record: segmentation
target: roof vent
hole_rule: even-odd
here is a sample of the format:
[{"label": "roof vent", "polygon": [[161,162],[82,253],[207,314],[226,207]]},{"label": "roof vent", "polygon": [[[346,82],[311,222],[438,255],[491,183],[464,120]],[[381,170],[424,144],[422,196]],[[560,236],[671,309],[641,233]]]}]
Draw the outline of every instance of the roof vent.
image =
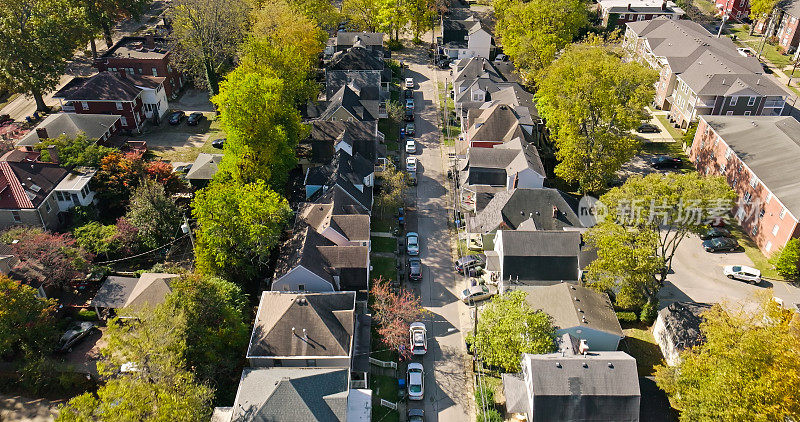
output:
[{"label": "roof vent", "polygon": [[580,301],[579,298],[575,297],[574,298],[575,301]]},{"label": "roof vent", "polygon": [[586,355],[588,352],[589,351],[589,347],[587,342],[585,339],[581,339],[580,341],[579,348],[579,353],[583,355]]},{"label": "roof vent", "polygon": [[608,367],[612,369],[614,368],[614,366],[612,362],[608,362]]},{"label": "roof vent", "polygon": [[586,316],[582,317],[582,321],[583,323],[587,323],[587,319],[584,317]]},{"label": "roof vent", "polygon": [[561,366],[560,362],[556,362],[556,365],[554,365],[558,368],[562,368],[562,364]]},{"label": "roof vent", "polygon": [[578,308],[578,311],[579,313],[583,313],[584,311],[580,308]]},{"label": "roof vent", "polygon": [[583,368],[588,368],[588,364],[587,362],[583,362],[582,364]]}]

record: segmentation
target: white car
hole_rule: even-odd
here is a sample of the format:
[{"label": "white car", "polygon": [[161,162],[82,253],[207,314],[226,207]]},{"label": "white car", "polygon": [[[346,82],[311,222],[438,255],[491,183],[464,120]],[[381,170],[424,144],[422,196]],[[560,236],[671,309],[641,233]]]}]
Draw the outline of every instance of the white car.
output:
[{"label": "white car", "polygon": [[761,274],[759,270],[746,266],[734,265],[724,266],[723,271],[724,275],[731,279],[736,279],[740,280],[756,285],[761,282]]},{"label": "white car", "polygon": [[464,303],[468,304],[480,301],[491,298],[493,296],[497,293],[496,288],[491,287],[484,285],[477,285],[464,290],[460,293],[460,298]]},{"label": "white car", "polygon": [[755,54],[753,50],[745,47],[746,48],[737,48],[738,53],[744,57],[755,56]]},{"label": "white car", "polygon": [[423,322],[415,322],[410,325],[410,342],[411,350],[414,355],[424,355],[427,350],[427,343],[426,328]]},{"label": "white car", "polygon": [[407,240],[407,252],[409,256],[415,256],[419,255],[419,240],[417,232],[408,232],[406,236]]},{"label": "white car", "polygon": [[414,87],[414,82],[413,78],[406,78],[405,81],[405,88],[409,89],[413,89]]},{"label": "white car", "polygon": [[417,168],[417,161],[416,157],[408,157],[406,160],[406,170],[409,172],[416,172]]},{"label": "white car", "polygon": [[424,374],[423,365],[418,363],[409,363],[407,371],[407,380],[408,398],[411,400],[422,400],[424,395]]},{"label": "white car", "polygon": [[408,140],[407,138],[405,149],[406,153],[415,153],[417,148],[416,144],[414,139],[409,138]]}]

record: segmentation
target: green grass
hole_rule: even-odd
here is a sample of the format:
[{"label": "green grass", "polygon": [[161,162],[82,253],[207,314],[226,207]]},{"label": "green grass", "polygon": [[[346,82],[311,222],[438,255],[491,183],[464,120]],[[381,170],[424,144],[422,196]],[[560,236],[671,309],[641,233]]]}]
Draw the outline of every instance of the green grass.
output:
[{"label": "green grass", "polygon": [[371,237],[372,251],[375,252],[380,252],[395,253],[397,250],[397,239],[393,237],[389,238],[385,237]]},{"label": "green grass", "polygon": [[662,114],[658,114],[656,117],[662,124],[666,128],[669,135],[671,137],[679,143],[682,139],[683,135],[683,131],[679,128],[675,128],[671,122],[670,124],[668,117]]},{"label": "green grass", "polygon": [[[221,123],[219,119],[215,119],[210,121],[209,127],[207,131],[209,135],[206,142],[199,148],[188,146],[178,147],[165,150],[151,150],[155,157],[160,160],[164,160],[172,162],[194,162],[200,153],[213,153],[218,154],[223,152],[220,149],[214,148],[211,144],[213,140],[226,137],[221,128]],[[176,127],[162,125],[161,131],[176,130]]]},{"label": "green grass", "polygon": [[397,228],[397,222],[394,213],[398,210],[393,210],[383,211],[376,207],[371,219],[371,230],[374,232],[385,232],[394,233]]},{"label": "green grass", "polygon": [[663,357],[660,348],[655,342],[651,329],[643,324],[639,323],[635,325],[632,324],[622,330],[626,336],[620,344],[620,350],[624,351],[636,359],[639,376],[648,376],[653,375],[655,366],[663,363]]},{"label": "green grass", "polygon": [[371,276],[374,279],[381,277],[386,281],[391,280],[398,280],[397,267],[397,261],[395,258],[381,257],[371,257],[371,263],[373,268]]},{"label": "green grass", "polygon": [[[763,37],[759,34],[749,35],[749,30],[745,30],[743,25],[737,24],[730,26],[726,26],[725,34],[737,35],[736,43],[750,48],[757,53],[761,48]],[[768,43],[764,43],[762,54],[762,58],[764,58],[770,62],[775,66],[779,68],[783,68],[789,64],[791,59],[791,55],[785,55],[779,52],[778,47]]]},{"label": "green grass", "polygon": [[745,253],[753,262],[753,266],[761,272],[762,277],[769,279],[785,280],[774,268],[767,257],[762,253],[754,241],[738,226],[732,223],[729,227],[730,232],[743,248]]},{"label": "green grass", "polygon": [[396,378],[382,375],[370,375],[370,387],[373,392],[372,421],[390,422],[399,421],[400,417],[399,412],[380,405],[380,398],[393,402],[398,402],[398,386]]},{"label": "green grass", "polygon": [[385,141],[397,141],[399,137],[399,127],[392,120],[388,119],[379,119],[378,125],[379,131],[385,135]]},{"label": "green grass", "polygon": [[390,151],[397,151],[399,147],[398,142],[396,141],[387,141],[386,144],[387,150]]}]

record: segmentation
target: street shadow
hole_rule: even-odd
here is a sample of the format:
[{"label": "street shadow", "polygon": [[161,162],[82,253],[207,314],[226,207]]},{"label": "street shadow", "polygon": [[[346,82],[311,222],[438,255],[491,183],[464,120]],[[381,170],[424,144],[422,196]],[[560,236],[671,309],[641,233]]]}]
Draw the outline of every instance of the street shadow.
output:
[{"label": "street shadow", "polygon": [[675,302],[694,302],[694,300],[685,293],[668,279],[664,281],[663,287],[658,291],[659,309],[662,309]]}]

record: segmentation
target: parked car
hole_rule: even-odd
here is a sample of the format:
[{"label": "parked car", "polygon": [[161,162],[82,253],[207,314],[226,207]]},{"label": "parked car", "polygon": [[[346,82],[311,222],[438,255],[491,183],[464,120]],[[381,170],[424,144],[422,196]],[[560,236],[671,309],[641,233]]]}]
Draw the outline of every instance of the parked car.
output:
[{"label": "parked car", "polygon": [[716,237],[702,242],[702,246],[706,252],[731,251],[736,251],[739,247],[738,243],[734,238],[720,237]]},{"label": "parked car", "polygon": [[406,235],[406,247],[408,255],[415,256],[419,255],[419,238],[417,232],[408,232]]},{"label": "parked car", "polygon": [[411,324],[409,329],[410,333],[410,342],[411,350],[414,355],[424,355],[427,351],[427,336],[425,324],[421,322],[415,322]]},{"label": "parked car", "polygon": [[193,126],[198,125],[201,120],[202,120],[204,116],[201,112],[194,112],[188,117],[187,121],[187,125]]},{"label": "parked car", "polygon": [[220,138],[222,139],[217,139],[213,141],[212,142],[212,147],[220,149],[223,149],[224,147],[225,138]]},{"label": "parked car", "polygon": [[408,398],[411,400],[422,400],[424,396],[424,372],[423,365],[419,363],[409,363],[407,371],[407,380]]},{"label": "parked car", "polygon": [[464,303],[468,304],[473,303],[491,298],[493,296],[497,293],[496,289],[492,287],[484,285],[479,285],[475,286],[472,286],[464,290],[460,294],[460,298]]},{"label": "parked car", "polygon": [[411,89],[408,89],[404,90],[404,98],[406,99],[413,98],[414,96],[414,91]]},{"label": "parked car", "polygon": [[723,274],[732,279],[737,279],[755,285],[759,284],[761,281],[761,275],[760,271],[752,267],[736,265],[728,265],[723,268]]},{"label": "parked car", "polygon": [[178,125],[180,122],[185,116],[185,112],[181,111],[174,111],[169,115],[168,119],[168,123],[171,125]]},{"label": "parked car", "polygon": [[416,143],[414,139],[409,138],[406,142],[405,149],[406,153],[411,154],[415,153],[417,148]]},{"label": "parked car", "polygon": [[398,207],[398,224],[401,226],[405,225],[404,224],[404,208],[400,207],[399,209]]},{"label": "parked car", "polygon": [[408,259],[409,271],[409,280],[414,281],[421,281],[422,277],[422,266],[421,261],[419,257],[413,257]]},{"label": "parked car", "polygon": [[409,122],[413,122],[414,120],[414,111],[411,109],[405,109],[404,112],[404,118],[403,116],[404,121]]},{"label": "parked car", "polygon": [[637,128],[637,132],[642,133],[659,133],[660,129],[655,125],[648,123],[643,123]]},{"label": "parked car", "polygon": [[88,321],[81,322],[73,322],[68,329],[60,338],[56,350],[59,352],[65,352],[67,351],[91,333],[95,328],[95,324]]},{"label": "parked car", "polygon": [[185,164],[187,165],[182,165],[174,168],[174,172],[177,173],[186,173],[192,168],[192,164]]},{"label": "parked car", "polygon": [[449,69],[451,66],[451,60],[448,58],[440,58],[437,63],[437,67],[440,69]]},{"label": "parked car", "polygon": [[737,48],[737,52],[744,57],[756,56],[753,50],[749,48],[743,47],[741,48]]},{"label": "parked car", "polygon": [[731,237],[730,231],[724,228],[718,227],[713,227],[699,235],[700,239],[706,240],[711,239],[717,237]]},{"label": "parked car", "polygon": [[406,78],[405,81],[405,88],[408,89],[413,89],[414,87],[414,82],[413,78]]},{"label": "parked car", "polygon": [[500,63],[498,62],[503,62],[508,61],[508,57],[504,54],[498,54],[495,59],[494,61]]},{"label": "parked car", "polygon": [[407,157],[406,162],[406,170],[411,173],[416,172],[417,168],[417,161],[416,157]]},{"label": "parked car", "polygon": [[676,168],[680,167],[682,163],[681,159],[665,155],[661,155],[650,159],[650,166],[656,169],[672,168]]},{"label": "parked car", "polygon": [[480,267],[484,267],[486,263],[486,256],[483,254],[474,254],[470,255],[466,255],[461,257],[455,261],[455,270],[458,272],[463,274],[465,267],[469,268]]},{"label": "parked car", "polygon": [[408,415],[407,422],[424,422],[424,411],[423,409],[415,408],[410,408],[412,409],[408,409]]},{"label": "parked car", "polygon": [[407,123],[405,126],[405,131],[407,136],[415,136],[415,125],[412,121],[411,123]]},{"label": "parked car", "polygon": [[406,109],[412,109],[413,111],[415,103],[413,98],[407,98],[405,104]]}]

